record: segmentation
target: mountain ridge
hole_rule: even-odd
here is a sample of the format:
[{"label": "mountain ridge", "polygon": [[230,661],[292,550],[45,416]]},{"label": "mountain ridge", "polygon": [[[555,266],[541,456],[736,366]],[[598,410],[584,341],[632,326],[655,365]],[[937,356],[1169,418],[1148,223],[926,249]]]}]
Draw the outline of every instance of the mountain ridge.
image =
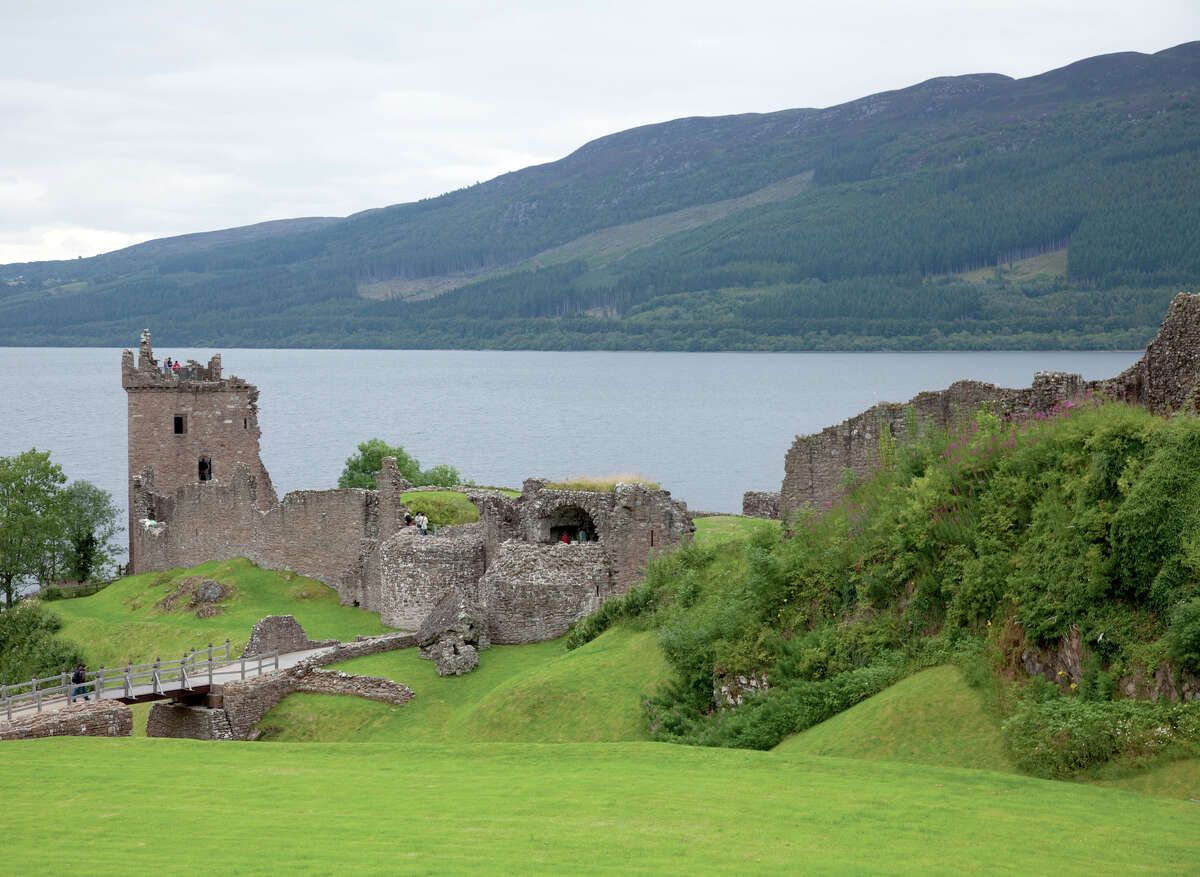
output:
[{"label": "mountain ridge", "polygon": [[[1155,325],[1138,318],[1088,329],[1085,311],[1108,314],[1136,299],[1147,317],[1164,306],[1170,286],[1200,279],[1185,221],[1187,180],[1199,176],[1200,126],[1195,119],[1200,91],[1200,41],[1150,54],[1128,52],[1097,56],[1021,80],[990,72],[937,78],[828,107],[670,120],[604,135],[562,157],[437,197],[360,211],[343,218],[311,217],[159,239],[88,259],[0,266],[0,343],[68,343],[124,337],[139,323],[167,323],[170,343],[213,342],[308,346],[602,346],[680,349],[821,349],[837,340],[847,346],[942,346],[936,335],[964,334],[966,346],[1004,346],[1004,330],[1050,346],[1143,342]],[[841,299],[847,320],[863,301],[898,288],[910,311],[931,294],[929,279],[1065,246],[1069,248],[1067,287],[1027,291],[962,287],[954,295],[974,301],[986,325],[924,318],[905,326],[903,311],[874,313],[875,325],[831,327],[812,321],[805,284],[858,283],[864,290],[822,290]],[[1029,304],[1006,325],[1001,317],[1025,300],[1050,296],[1081,318],[1056,342]],[[735,311],[745,297],[786,299],[790,324],[759,325]],[[1171,226],[1167,234],[1139,232],[1114,211],[1138,190],[1156,193],[1133,201]],[[670,325],[648,315],[652,299],[699,294]],[[750,196],[810,173],[812,185],[774,201]],[[182,306],[199,294],[213,305],[203,332]],[[626,246],[597,257],[586,243],[601,232]],[[667,218],[690,210],[712,219],[674,229]],[[569,269],[544,263],[573,246],[580,256]],[[425,305],[465,289],[457,312]],[[71,302],[71,320],[53,319],[50,301]],[[541,303],[502,312],[518,298]],[[714,301],[725,316],[703,316]],[[644,240],[635,239],[638,228],[656,230]]]}]

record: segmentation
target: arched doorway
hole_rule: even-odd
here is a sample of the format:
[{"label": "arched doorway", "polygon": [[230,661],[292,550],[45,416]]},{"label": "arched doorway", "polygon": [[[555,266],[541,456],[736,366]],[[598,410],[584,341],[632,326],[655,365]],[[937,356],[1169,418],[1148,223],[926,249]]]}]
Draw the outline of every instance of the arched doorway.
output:
[{"label": "arched doorway", "polygon": [[541,526],[541,538],[543,542],[591,542],[600,540],[595,523],[589,513],[579,506],[569,505],[556,508],[543,519]]}]

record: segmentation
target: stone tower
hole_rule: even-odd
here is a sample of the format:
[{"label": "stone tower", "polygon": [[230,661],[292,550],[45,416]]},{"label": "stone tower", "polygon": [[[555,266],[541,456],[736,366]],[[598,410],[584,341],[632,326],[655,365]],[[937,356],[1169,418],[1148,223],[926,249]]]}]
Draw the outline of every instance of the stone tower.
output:
[{"label": "stone tower", "polygon": [[[231,480],[236,462],[245,463],[254,479],[256,506],[264,510],[278,503],[274,489],[260,457],[256,386],[234,376],[222,378],[220,354],[213,356],[206,367],[192,360],[175,372],[165,372],[154,357],[148,328],[142,332],[136,366],[131,349],[122,354],[122,382],[128,401],[128,458],[130,561],[132,572],[140,571],[131,538],[139,519],[149,512],[138,501],[138,487],[152,485],[157,492],[170,495],[183,485]],[[170,508],[154,510],[156,519],[170,520]]]}]

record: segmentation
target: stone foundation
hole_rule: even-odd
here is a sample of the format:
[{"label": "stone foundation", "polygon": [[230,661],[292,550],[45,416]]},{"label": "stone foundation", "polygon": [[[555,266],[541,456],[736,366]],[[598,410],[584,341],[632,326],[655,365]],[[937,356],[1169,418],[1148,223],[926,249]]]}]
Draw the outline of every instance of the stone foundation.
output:
[{"label": "stone foundation", "polygon": [[120,702],[110,701],[98,701],[69,706],[60,710],[14,718],[12,722],[0,721],[0,740],[14,740],[66,736],[127,737],[132,734],[132,714],[129,708]]},{"label": "stone foundation", "polygon": [[147,722],[146,733],[147,737],[206,740],[235,740],[227,715],[224,710],[166,702],[156,702],[151,707]]}]

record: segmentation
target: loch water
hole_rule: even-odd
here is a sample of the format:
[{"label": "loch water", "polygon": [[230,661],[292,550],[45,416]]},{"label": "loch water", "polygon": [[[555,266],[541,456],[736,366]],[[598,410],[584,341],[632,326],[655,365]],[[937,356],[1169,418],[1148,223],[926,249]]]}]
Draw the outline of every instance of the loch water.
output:
[{"label": "loch water", "polygon": [[[944,388],[957,379],[972,378],[1012,387],[1029,386],[1036,370],[1076,371],[1091,379],[1113,376],[1138,359],[1140,352],[701,353],[226,349],[221,351],[225,376],[237,375],[259,386],[262,457],[280,496],[291,490],[331,488],[357,443],[374,436],[402,446],[426,467],[446,462],[477,483],[519,487],[523,478],[638,473],[656,481],[694,509],[738,513],[744,490],[779,490],[785,453],[796,435],[818,431],[881,401],[905,401],[922,390]],[[122,510],[126,503],[126,402],[120,383],[121,350],[93,348],[0,348],[0,456],[35,448],[50,451],[70,479],[86,479],[111,492]],[[155,356],[206,362],[214,350],[156,347]]]}]

